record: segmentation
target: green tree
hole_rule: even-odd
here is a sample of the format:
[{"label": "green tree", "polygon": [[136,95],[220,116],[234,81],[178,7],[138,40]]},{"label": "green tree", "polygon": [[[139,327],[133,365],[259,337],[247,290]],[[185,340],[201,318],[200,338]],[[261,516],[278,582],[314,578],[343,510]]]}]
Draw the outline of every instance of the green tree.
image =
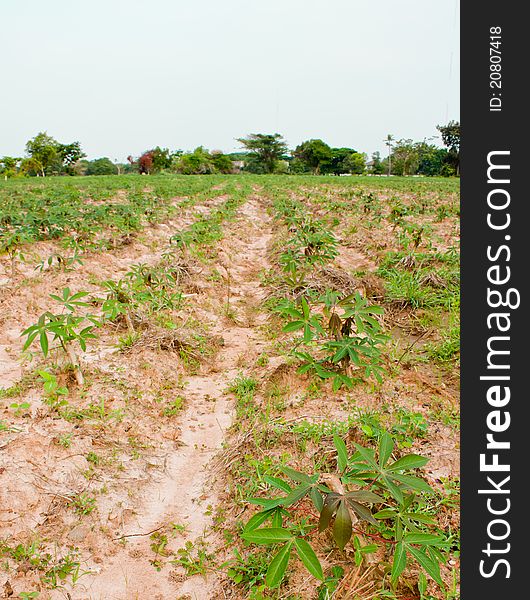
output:
[{"label": "green tree", "polygon": [[392,143],[394,142],[394,138],[392,134],[387,134],[387,136],[384,141],[388,148],[388,157],[387,161],[388,167],[388,175],[390,175],[392,171]]},{"label": "green tree", "polygon": [[322,172],[338,175],[349,172],[345,161],[351,154],[356,152],[356,150],[352,148],[343,147],[341,148],[331,148],[331,158],[322,168]]},{"label": "green tree", "polygon": [[384,167],[379,151],[375,151],[372,155],[372,161],[371,172],[374,174],[379,175],[384,173]]},{"label": "green tree", "polygon": [[59,153],[59,148],[60,144],[52,137],[45,132],[40,132],[33,138],[26,143],[26,151],[32,161],[25,164],[28,169],[28,172],[35,171],[42,176],[48,174],[51,170],[60,161],[62,165],[62,158]]},{"label": "green tree", "polygon": [[332,151],[330,147],[320,139],[310,139],[297,146],[292,155],[298,160],[312,170],[315,175],[319,174],[323,165],[328,164],[332,158]]},{"label": "green tree", "polygon": [[452,165],[457,176],[459,173],[460,151],[460,123],[452,120],[445,126],[438,125],[437,129],[441,134],[443,143],[448,149],[448,153],[446,162]]},{"label": "green tree", "polygon": [[363,174],[366,168],[366,156],[364,153],[354,152],[344,159],[344,165],[347,169],[349,173],[356,174]]},{"label": "green tree", "polygon": [[216,172],[227,174],[232,173],[233,167],[231,158],[227,155],[219,151],[212,151],[211,156],[211,160],[214,166]]},{"label": "green tree", "polygon": [[166,169],[170,169],[172,165],[173,159],[171,152],[167,148],[163,149],[158,146],[151,151],[152,159],[152,171],[156,173]]},{"label": "green tree", "polygon": [[174,167],[177,172],[183,174],[210,174],[215,172],[215,168],[210,153],[201,146],[200,146],[191,153],[185,153],[180,156],[175,163]]},{"label": "green tree", "polygon": [[287,145],[281,134],[276,133],[274,134],[251,134],[244,138],[237,138],[237,141],[241,143],[244,148],[249,152],[249,158],[257,162],[262,168],[265,173],[273,173],[278,161],[284,158],[287,152]]},{"label": "green tree", "polygon": [[0,159],[0,175],[6,178],[12,177],[16,175],[18,170],[18,166],[21,160],[20,158],[13,157],[5,156]]},{"label": "green tree", "polygon": [[394,142],[389,159],[391,165],[390,172],[401,176],[408,175],[412,175],[416,173],[419,165],[419,154],[418,145],[410,139],[401,139]]},{"label": "green tree", "polygon": [[419,162],[417,172],[419,174],[429,176],[437,176],[442,175],[443,168],[446,163],[448,155],[448,151],[444,148],[441,148],[422,142],[417,145],[419,157]]},{"label": "green tree", "polygon": [[28,174],[37,174],[43,176],[51,174],[74,173],[73,166],[78,160],[86,156],[82,150],[79,142],[73,142],[69,144],[61,144],[46,132],[41,132],[26,143],[26,152],[30,160],[23,161],[24,171]]},{"label": "green tree", "polygon": [[85,174],[88,175],[112,175],[117,173],[117,169],[115,164],[107,157],[104,157],[96,159],[87,162]]},{"label": "green tree", "polygon": [[86,155],[82,150],[79,142],[76,141],[70,144],[58,144],[57,150],[59,155],[61,158],[62,164],[66,169],[67,171],[78,161],[86,156]]}]

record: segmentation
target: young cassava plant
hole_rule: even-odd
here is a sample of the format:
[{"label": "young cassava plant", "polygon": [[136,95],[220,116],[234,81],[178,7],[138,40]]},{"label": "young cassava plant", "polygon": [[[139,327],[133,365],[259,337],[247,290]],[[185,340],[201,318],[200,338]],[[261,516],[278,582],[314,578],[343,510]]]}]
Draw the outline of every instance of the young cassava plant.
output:
[{"label": "young cassava plant", "polygon": [[88,341],[97,337],[92,331],[101,324],[96,316],[88,314],[79,314],[79,309],[90,306],[90,304],[81,300],[87,296],[89,292],[82,292],[72,293],[69,288],[63,288],[62,296],[50,295],[51,298],[63,306],[63,312],[57,314],[47,311],[40,316],[37,322],[23,331],[20,336],[27,336],[23,348],[25,352],[37,338],[44,357],[48,356],[50,349],[50,342],[59,341],[59,346],[64,352],[73,368],[78,385],[84,385],[84,379],[79,360],[75,348],[77,344],[82,351],[86,351]]},{"label": "young cassava plant", "polygon": [[[279,587],[284,578],[291,557],[295,552],[311,575],[323,582],[324,573],[317,555],[307,538],[316,528],[320,533],[330,528],[332,537],[338,549],[342,552],[351,543],[355,562],[358,566],[367,555],[383,549],[387,562],[391,582],[394,587],[411,559],[441,587],[440,563],[444,561],[442,550],[448,548],[443,536],[433,532],[434,518],[422,510],[421,496],[434,493],[424,479],[413,474],[415,469],[423,467],[428,459],[411,453],[394,460],[394,439],[386,432],[380,436],[377,451],[355,444],[355,452],[350,455],[343,439],[335,435],[334,442],[337,455],[337,472],[306,474],[288,467],[280,468],[286,478],[266,476],[265,481],[270,487],[280,491],[281,495],[268,498],[251,498],[249,502],[260,506],[261,510],[248,521],[240,536],[249,543],[276,546],[277,550],[269,564],[265,581],[268,587]],[[306,516],[299,516],[306,498],[310,500],[318,513],[318,522],[311,523]],[[362,540],[365,535],[372,543],[363,545]]]}]

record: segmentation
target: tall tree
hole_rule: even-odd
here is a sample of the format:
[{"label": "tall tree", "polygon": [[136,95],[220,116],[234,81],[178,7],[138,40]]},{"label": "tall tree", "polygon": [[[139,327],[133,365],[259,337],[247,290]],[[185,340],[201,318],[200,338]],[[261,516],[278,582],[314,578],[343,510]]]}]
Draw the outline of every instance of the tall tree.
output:
[{"label": "tall tree", "polygon": [[375,151],[372,155],[372,161],[371,172],[374,174],[379,175],[384,173],[384,168],[379,151]]},{"label": "tall tree", "polygon": [[395,141],[389,159],[393,165],[391,172],[401,176],[406,175],[412,175],[416,173],[419,163],[419,153],[418,144],[414,143],[412,139],[402,139]]},{"label": "tall tree", "polygon": [[456,175],[459,175],[460,148],[460,123],[452,120],[446,125],[438,125],[437,129],[441,134],[443,143],[448,149],[448,160],[454,167]]},{"label": "tall tree", "polygon": [[40,132],[33,138],[26,143],[26,152],[32,160],[31,162],[32,168],[38,171],[40,175],[44,176],[49,173],[53,166],[57,165],[58,161],[63,161],[59,154],[59,148],[60,144],[52,137],[45,132]]},{"label": "tall tree", "polygon": [[22,159],[15,157],[5,156],[0,159],[0,174],[5,178],[12,177],[17,174],[17,168],[21,160]]},{"label": "tall tree", "polygon": [[249,151],[250,156],[261,165],[266,173],[273,173],[278,161],[284,158],[287,152],[287,145],[281,134],[276,133],[274,134],[251,134],[244,138],[237,138],[237,141],[241,143],[245,149]]},{"label": "tall tree", "polygon": [[394,140],[394,138],[392,134],[387,134],[387,136],[384,141],[388,148],[388,175],[390,175],[392,170],[392,144]]},{"label": "tall tree", "polygon": [[44,132],[40,132],[26,144],[26,152],[31,160],[25,160],[23,166],[28,173],[34,172],[43,176],[53,173],[60,174],[65,172],[73,173],[72,165],[85,156],[78,141],[68,144],[61,144],[56,139]]},{"label": "tall tree", "polygon": [[344,165],[348,170],[349,173],[356,174],[363,174],[366,168],[366,155],[362,153],[356,152],[352,152],[344,161]]},{"label": "tall tree", "polygon": [[319,174],[323,165],[327,164],[331,161],[332,155],[332,150],[326,143],[319,139],[310,139],[297,146],[292,155],[299,160],[313,171],[315,175]]}]

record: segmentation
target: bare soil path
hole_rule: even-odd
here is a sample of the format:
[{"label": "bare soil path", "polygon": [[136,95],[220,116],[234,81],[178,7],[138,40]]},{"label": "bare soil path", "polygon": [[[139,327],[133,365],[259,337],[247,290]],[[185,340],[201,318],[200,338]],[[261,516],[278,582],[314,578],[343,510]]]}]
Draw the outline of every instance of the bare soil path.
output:
[{"label": "bare soil path", "polygon": [[133,535],[125,545],[116,543],[116,553],[100,566],[99,573],[83,577],[77,587],[70,592],[72,598],[96,600],[127,600],[135,598],[188,598],[198,600],[222,597],[215,573],[186,577],[181,569],[157,572],[149,560],[153,556],[149,536],[136,536],[137,533],[149,532],[170,523],[176,523],[185,527],[183,534],[170,541],[168,548],[175,549],[190,541],[195,544],[200,538],[208,539],[208,552],[223,543],[209,529],[212,524],[212,514],[218,502],[216,485],[209,467],[213,457],[222,448],[226,433],[233,420],[233,403],[227,390],[228,385],[241,371],[242,360],[258,354],[263,343],[257,326],[266,317],[257,313],[263,294],[258,277],[260,270],[267,267],[266,251],[271,235],[269,219],[258,198],[252,197],[240,210],[240,219],[229,228],[220,252],[219,271],[229,274],[231,318],[219,319],[218,315],[204,310],[205,318],[210,318],[211,334],[223,337],[223,345],[210,372],[186,378],[185,387],[188,405],[181,419],[179,439],[181,448],[168,458],[163,474],[141,494],[144,500],[134,522],[130,523],[123,535]]}]

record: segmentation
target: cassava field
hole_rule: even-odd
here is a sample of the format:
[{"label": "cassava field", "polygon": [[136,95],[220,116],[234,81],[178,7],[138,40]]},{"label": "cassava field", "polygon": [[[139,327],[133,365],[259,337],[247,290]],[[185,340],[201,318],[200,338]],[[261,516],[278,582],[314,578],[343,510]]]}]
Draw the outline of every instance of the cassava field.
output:
[{"label": "cassava field", "polygon": [[12,179],[0,185],[0,597],[91,600],[275,599],[446,600],[458,598],[459,544],[459,181],[429,178],[263,176],[129,176]]}]

